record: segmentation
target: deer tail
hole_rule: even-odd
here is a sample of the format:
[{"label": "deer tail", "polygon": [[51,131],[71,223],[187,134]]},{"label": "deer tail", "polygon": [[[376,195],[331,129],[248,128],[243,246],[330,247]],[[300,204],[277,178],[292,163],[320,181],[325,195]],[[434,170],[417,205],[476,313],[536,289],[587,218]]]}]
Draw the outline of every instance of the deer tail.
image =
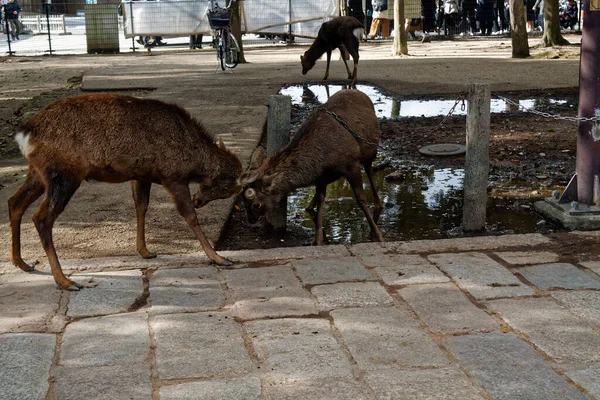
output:
[{"label": "deer tail", "polygon": [[359,42],[362,38],[364,32],[364,28],[360,27],[357,27],[352,31],[354,36],[356,37]]}]

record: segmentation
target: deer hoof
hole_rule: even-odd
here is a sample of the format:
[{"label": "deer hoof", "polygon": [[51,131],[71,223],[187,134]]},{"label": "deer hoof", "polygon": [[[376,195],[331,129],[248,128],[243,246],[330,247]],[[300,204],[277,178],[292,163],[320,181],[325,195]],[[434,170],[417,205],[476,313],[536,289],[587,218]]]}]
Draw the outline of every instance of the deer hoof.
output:
[{"label": "deer hoof", "polygon": [[224,258],[223,259],[220,263],[218,262],[216,263],[220,266],[229,266],[233,265],[233,262],[231,260]]},{"label": "deer hoof", "polygon": [[147,259],[152,259],[157,257],[157,254],[155,253],[150,252],[146,251],[147,252],[140,252],[142,258]]},{"label": "deer hoof", "polygon": [[21,260],[17,262],[16,261],[14,265],[26,272],[29,272],[34,271],[34,265],[30,265],[26,263],[22,260]]}]

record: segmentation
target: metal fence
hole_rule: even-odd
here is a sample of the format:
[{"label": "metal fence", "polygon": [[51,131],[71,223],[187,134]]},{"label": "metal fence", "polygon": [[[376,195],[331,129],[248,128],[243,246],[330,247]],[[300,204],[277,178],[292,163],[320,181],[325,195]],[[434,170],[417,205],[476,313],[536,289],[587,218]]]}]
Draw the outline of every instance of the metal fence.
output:
[{"label": "metal fence", "polygon": [[[33,4],[22,0],[20,17],[21,27],[18,40],[13,41],[7,31],[9,24],[3,14],[0,53],[15,55],[120,53],[144,50],[141,36],[163,36],[157,43],[165,45],[165,49],[198,48],[197,43],[190,43],[191,35],[203,34],[202,41],[205,46],[212,42],[211,33],[206,14],[207,10],[214,6],[214,0],[132,1],[98,4],[84,4],[98,0],[82,0],[78,3]],[[359,7],[352,9],[353,1],[339,0],[254,0],[240,2],[240,18],[244,45],[288,44],[292,41],[303,43],[311,42],[323,22],[331,17],[342,14],[353,15],[363,21],[368,34],[373,20],[371,0],[358,1]],[[427,30],[430,35],[448,37],[469,33],[475,26],[475,33],[481,31],[475,15],[464,12],[461,0],[456,14],[450,17],[444,14],[444,5],[447,0],[405,0],[405,15],[413,20],[407,20],[409,38],[415,38]],[[493,34],[506,33],[507,26],[502,26],[503,9],[497,8]],[[374,36],[387,36],[379,30]],[[226,0],[216,0],[222,7]],[[499,5],[504,0],[490,0]],[[393,8],[393,0],[388,1]],[[391,30],[395,21],[391,21]]]}]

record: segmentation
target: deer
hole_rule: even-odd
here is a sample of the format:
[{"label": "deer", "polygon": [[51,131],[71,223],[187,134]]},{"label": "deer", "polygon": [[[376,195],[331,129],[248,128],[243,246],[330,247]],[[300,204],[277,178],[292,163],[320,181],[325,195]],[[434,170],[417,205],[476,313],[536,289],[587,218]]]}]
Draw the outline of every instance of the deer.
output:
[{"label": "deer", "polygon": [[[332,51],[336,48],[340,50],[348,75],[348,79],[352,79],[351,87],[355,87],[357,80],[357,66],[359,59],[359,43],[364,33],[364,28],[360,21],[353,17],[347,16],[340,16],[323,23],[318,32],[317,37],[307,51],[301,57],[302,75],[306,75],[313,67],[318,59],[325,53],[327,53],[327,63],[325,75],[323,80],[327,80],[329,76],[329,69]],[[353,73],[350,72],[346,59],[346,54],[349,54],[353,59]]]},{"label": "deer", "polygon": [[[11,262],[23,271],[31,271],[35,268],[21,258],[20,229],[22,216],[30,205],[40,197],[45,195],[33,217],[33,221],[48,259],[53,277],[59,288],[74,291],[91,286],[74,282],[64,275],[53,242],[52,231],[54,223],[84,180],[114,183],[131,182],[137,222],[136,249],[143,258],[153,258],[157,255],[148,251],[145,239],[145,215],[148,208],[151,184],[161,184],[170,195],[179,213],[189,225],[210,260],[219,265],[232,265],[231,261],[218,255],[205,236],[199,224],[195,210],[214,200],[229,198],[242,190],[238,179],[243,171],[239,158],[225,147],[222,141],[217,142],[202,124],[181,107],[158,100],[111,94],[91,94],[56,100],[20,125],[15,138],[28,163],[28,172],[24,183],[8,201],[11,236]],[[189,183],[198,183],[198,191],[192,197]]]},{"label": "deer", "polygon": [[[382,210],[382,204],[374,184],[372,164],[377,154],[380,134],[378,121],[373,104],[367,95],[357,90],[344,89],[331,96],[325,104],[314,109],[300,126],[288,145],[279,151],[267,157],[261,147],[257,148],[252,157],[249,169],[240,176],[240,183],[245,187],[240,195],[245,207],[249,223],[254,224],[280,204],[284,196],[296,189],[315,185],[315,195],[305,210],[311,217],[315,226],[313,245],[322,245],[324,241],[324,233],[322,220],[323,206],[325,201],[327,185],[343,177],[348,181],[352,188],[354,197],[370,225],[372,238],[383,243],[383,236],[376,223]],[[369,211],[362,183],[361,164],[366,173],[375,203],[375,207],[373,217]]]}]

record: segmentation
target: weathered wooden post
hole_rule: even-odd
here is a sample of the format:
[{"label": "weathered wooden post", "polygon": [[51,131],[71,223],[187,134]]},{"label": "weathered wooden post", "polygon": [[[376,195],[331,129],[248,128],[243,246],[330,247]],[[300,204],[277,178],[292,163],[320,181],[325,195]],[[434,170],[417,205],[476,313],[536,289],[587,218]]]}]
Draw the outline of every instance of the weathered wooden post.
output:
[{"label": "weathered wooden post", "polygon": [[469,86],[467,119],[466,124],[466,155],[464,184],[463,231],[476,231],[485,229],[489,164],[490,113],[491,88],[489,84],[473,84]]},{"label": "weathered wooden post", "polygon": [[[291,97],[280,95],[274,95],[269,98],[268,104],[267,135],[267,156],[275,153],[288,144],[290,139],[291,119]],[[287,215],[287,195],[281,201],[279,207],[273,209],[265,215],[265,222],[267,230],[272,230],[273,234],[278,235],[283,235],[286,229]]]}]

